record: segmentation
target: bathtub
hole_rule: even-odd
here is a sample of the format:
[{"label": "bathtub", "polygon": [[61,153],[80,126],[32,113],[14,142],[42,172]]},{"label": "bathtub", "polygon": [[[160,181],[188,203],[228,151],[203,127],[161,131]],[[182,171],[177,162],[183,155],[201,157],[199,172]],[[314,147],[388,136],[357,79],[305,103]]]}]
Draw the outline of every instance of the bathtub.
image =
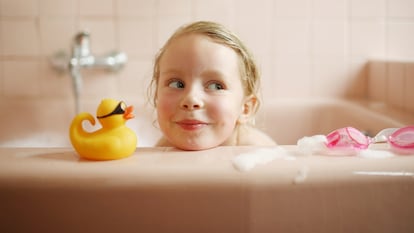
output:
[{"label": "bathtub", "polygon": [[382,103],[359,100],[325,99],[293,100],[291,99],[282,99],[282,100],[271,102],[263,102],[262,110],[257,117],[257,126],[270,135],[279,145],[295,145],[300,138],[319,134],[327,134],[333,130],[347,126],[351,126],[365,132],[368,136],[373,136],[381,130],[387,128],[401,127],[405,125],[414,125],[414,115],[397,109],[388,107]]},{"label": "bathtub", "polygon": [[[66,134],[66,125],[57,124],[52,127],[55,131],[52,137],[45,135],[40,144],[33,140],[9,140],[3,135],[0,150],[0,232],[241,232],[414,232],[414,200],[414,155],[397,155],[387,158],[367,158],[346,156],[302,155],[297,154],[296,140],[307,135],[324,134],[334,129],[345,126],[353,126],[373,135],[383,128],[414,124],[413,117],[380,104],[361,101],[327,100],[298,101],[282,100],[277,102],[265,103],[257,118],[257,126],[268,132],[281,145],[277,147],[220,147],[203,151],[186,152],[167,147],[148,147],[158,136],[152,126],[143,120],[152,117],[151,111],[144,113],[131,125],[138,133],[142,143],[133,155],[121,160],[97,162],[80,159],[59,133]],[[233,161],[243,155],[256,156],[264,151],[286,154],[255,166],[249,170],[239,170]],[[389,152],[387,144],[376,144],[371,148],[374,153]],[[45,126],[36,114],[32,114],[38,125],[25,123],[32,130]],[[151,139],[141,139],[146,134],[151,134]],[[24,135],[23,130],[19,129],[14,132]],[[27,135],[37,135],[41,133],[28,132]]]},{"label": "bathtub", "polygon": [[[300,137],[321,134],[326,134],[335,129],[347,126],[352,126],[372,136],[384,128],[397,127],[414,124],[414,115],[388,107],[382,104],[358,100],[353,101],[338,99],[331,100],[323,99],[313,99],[309,100],[299,99],[283,99],[278,101],[264,102],[256,118],[256,126],[270,135],[280,145],[295,145]],[[0,122],[2,129],[0,133],[0,146],[7,147],[71,147],[67,134],[73,114],[69,109],[62,109],[57,101],[45,100],[32,106],[17,102],[0,105],[1,109],[9,109],[8,114],[0,114]],[[154,113],[152,108],[143,103],[133,103],[136,108],[136,119],[127,122],[128,126],[134,130],[138,136],[139,142],[138,147],[152,147],[161,135],[154,123]],[[88,103],[85,111],[94,114],[98,101]],[[94,130],[100,126],[90,127],[85,123],[87,130]]]}]

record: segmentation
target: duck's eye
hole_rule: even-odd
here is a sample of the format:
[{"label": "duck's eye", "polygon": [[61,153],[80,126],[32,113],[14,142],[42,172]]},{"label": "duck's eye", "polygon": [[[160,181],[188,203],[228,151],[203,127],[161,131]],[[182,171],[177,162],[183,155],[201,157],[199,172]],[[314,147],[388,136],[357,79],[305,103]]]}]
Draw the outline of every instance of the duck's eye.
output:
[{"label": "duck's eye", "polygon": [[112,112],[102,116],[97,116],[97,118],[104,118],[117,114],[124,114],[127,107],[127,105],[122,101],[121,101]]},{"label": "duck's eye", "polygon": [[127,107],[127,105],[123,102],[120,103],[120,109],[121,107],[122,111],[125,111]]},{"label": "duck's eye", "polygon": [[185,87],[184,82],[183,82],[179,80],[171,80],[168,84],[168,86],[172,88],[176,88],[180,89]]},{"label": "duck's eye", "polygon": [[219,82],[212,82],[207,85],[207,89],[212,90],[221,90],[225,89],[224,85]]}]

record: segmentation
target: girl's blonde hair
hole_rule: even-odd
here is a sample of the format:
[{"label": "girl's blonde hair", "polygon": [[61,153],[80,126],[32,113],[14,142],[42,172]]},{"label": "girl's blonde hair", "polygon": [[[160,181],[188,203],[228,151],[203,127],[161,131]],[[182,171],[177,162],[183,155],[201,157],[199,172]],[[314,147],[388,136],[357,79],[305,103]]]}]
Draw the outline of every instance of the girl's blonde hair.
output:
[{"label": "girl's blonde hair", "polygon": [[159,64],[164,53],[173,40],[181,36],[194,33],[204,35],[206,36],[215,42],[226,46],[234,50],[239,57],[240,65],[241,80],[244,87],[246,96],[255,96],[257,104],[255,110],[256,112],[260,103],[259,100],[260,75],[256,64],[252,55],[239,38],[232,32],[220,24],[214,22],[204,21],[199,21],[184,26],[180,28],[173,34],[159,51],[155,58],[153,69],[153,74],[150,86],[150,96],[152,96],[152,103],[156,106],[157,87],[160,73]]}]

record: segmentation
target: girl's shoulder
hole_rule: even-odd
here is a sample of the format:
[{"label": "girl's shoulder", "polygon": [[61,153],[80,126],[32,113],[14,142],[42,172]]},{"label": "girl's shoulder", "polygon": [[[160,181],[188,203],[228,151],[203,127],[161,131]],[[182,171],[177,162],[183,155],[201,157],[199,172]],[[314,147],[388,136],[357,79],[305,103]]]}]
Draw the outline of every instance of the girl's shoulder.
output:
[{"label": "girl's shoulder", "polygon": [[246,126],[248,125],[241,127],[238,136],[238,142],[237,144],[241,146],[274,146],[278,144],[267,134],[259,129],[252,126]]}]

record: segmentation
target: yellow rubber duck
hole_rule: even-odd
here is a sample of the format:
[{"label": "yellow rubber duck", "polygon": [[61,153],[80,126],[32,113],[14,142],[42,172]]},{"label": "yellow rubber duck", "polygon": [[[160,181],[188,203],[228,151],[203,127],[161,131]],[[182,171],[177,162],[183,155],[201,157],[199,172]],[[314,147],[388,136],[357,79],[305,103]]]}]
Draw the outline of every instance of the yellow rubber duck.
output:
[{"label": "yellow rubber duck", "polygon": [[73,120],[70,127],[70,139],[73,146],[79,155],[84,158],[92,160],[112,160],[124,158],[130,156],[135,151],[137,144],[137,136],[132,130],[125,125],[126,121],[134,117],[133,113],[133,106],[127,106],[123,101],[119,101],[112,99],[103,99],[97,109],[97,118],[102,126],[102,128],[93,132],[88,132],[83,129],[82,124],[83,120],[88,120],[93,125],[95,125],[95,118],[89,113],[84,112],[77,115]]}]

